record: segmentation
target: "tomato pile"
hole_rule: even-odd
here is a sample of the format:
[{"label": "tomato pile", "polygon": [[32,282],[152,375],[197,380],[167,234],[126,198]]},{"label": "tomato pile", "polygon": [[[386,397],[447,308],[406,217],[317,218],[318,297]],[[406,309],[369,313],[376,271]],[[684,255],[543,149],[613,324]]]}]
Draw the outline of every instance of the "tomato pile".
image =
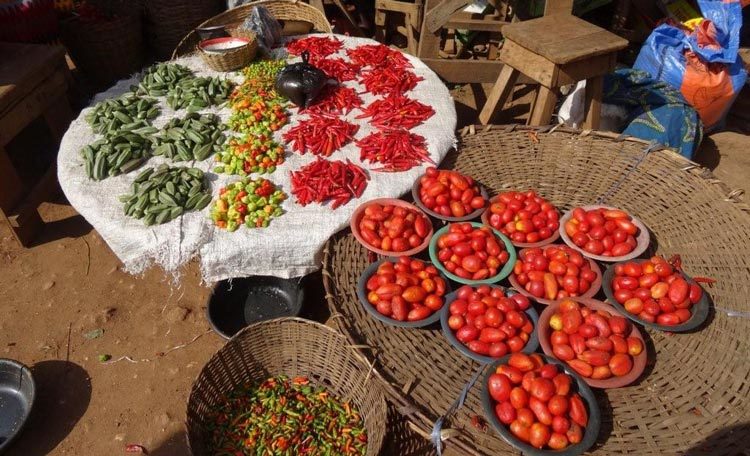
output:
[{"label": "tomato pile", "polygon": [[396,262],[385,261],[378,267],[376,272],[366,281],[367,297],[368,302],[374,306],[378,312],[387,317],[400,321],[416,321],[423,320],[442,308],[444,301],[443,297],[446,291],[446,283],[435,267],[420,260],[401,255]]},{"label": "tomato pile", "polygon": [[559,213],[556,207],[530,189],[526,192],[509,191],[500,194],[490,203],[488,221],[489,225],[505,234],[515,243],[536,243],[552,237],[559,228]]},{"label": "tomato pile", "polygon": [[429,156],[424,137],[405,130],[388,129],[376,131],[361,139],[356,141],[356,145],[360,148],[360,160],[383,164],[381,168],[373,169],[373,171],[394,172],[405,171],[424,162],[435,163]]},{"label": "tomato pile", "polygon": [[645,321],[662,325],[672,326],[684,323],[692,317],[691,307],[699,302],[703,293],[702,288],[696,283],[690,283],[667,260],[657,255],[644,262],[628,262],[615,265],[614,274],[611,285],[615,300],[622,305],[626,311]]},{"label": "tomato pile", "polygon": [[501,267],[508,262],[510,256],[503,242],[498,239],[488,226],[475,227],[470,223],[453,223],[449,225],[448,232],[440,236],[437,241],[437,259],[447,271],[463,279],[470,280],[482,280],[497,275]]},{"label": "tomato pile", "polygon": [[419,181],[419,199],[424,206],[437,214],[448,217],[462,217],[484,207],[487,201],[481,196],[479,187],[472,178],[451,170],[439,170],[434,167],[429,167]]},{"label": "tomato pile", "polygon": [[272,219],[282,215],[283,211],[280,205],[286,198],[286,194],[275,187],[273,183],[266,179],[253,179],[247,178],[227,185],[219,190],[219,197],[211,209],[211,217],[217,227],[233,231],[243,224],[250,228],[257,227],[267,227]]},{"label": "tomato pile", "polygon": [[292,149],[304,155],[308,150],[316,155],[328,156],[353,140],[354,136],[359,129],[359,125],[350,123],[335,115],[325,114],[312,114],[309,119],[302,121],[297,125],[287,131],[283,136],[284,141],[292,145]]},{"label": "tomato pile", "polygon": [[629,336],[632,328],[628,320],[620,315],[612,315],[605,311],[595,311],[572,300],[562,300],[557,311],[549,320],[549,325],[552,330],[550,341],[554,356],[564,361],[581,376],[594,379],[604,379],[626,375],[632,370],[635,358],[645,349],[642,340],[633,336]]},{"label": "tomato pile", "polygon": [[632,217],[622,210],[601,208],[587,211],[579,206],[572,211],[572,216],[565,224],[564,228],[567,235],[576,246],[591,254],[609,257],[621,257],[633,251],[637,246],[636,238],[639,229],[632,221]]},{"label": "tomato pile", "polygon": [[485,285],[474,289],[468,286],[463,286],[456,291],[457,297],[449,306],[450,317],[448,319],[448,325],[455,337],[471,351],[480,355],[498,358],[510,353],[520,352],[526,345],[534,328],[533,323],[524,311],[530,307],[530,300],[519,293],[507,298],[502,289]]},{"label": "tomato pile", "polygon": [[521,353],[512,354],[507,363],[497,367],[495,373],[489,376],[487,386],[489,394],[493,400],[494,410],[499,421],[509,427],[511,433],[520,440],[538,449],[545,448],[559,450],[581,442],[588,422],[588,411],[586,405],[580,395],[573,391],[574,380],[570,375],[559,371],[556,364],[546,364],[540,354],[528,355]]},{"label": "tomato pile", "polygon": [[358,224],[359,232],[366,243],[373,248],[389,252],[403,252],[420,246],[431,232],[430,222],[424,214],[413,209],[389,204],[370,203],[365,207],[364,212]]},{"label": "tomato pile", "polygon": [[253,173],[273,173],[278,165],[284,163],[284,147],[265,135],[245,135],[232,137],[228,141],[224,150],[216,156],[216,160],[219,164],[214,168],[214,172],[220,173],[246,175]]},{"label": "tomato pile", "polygon": [[583,295],[590,290],[592,283],[597,279],[597,274],[591,267],[591,263],[577,251],[565,245],[551,245],[540,248],[532,248],[521,251],[514,267],[513,273],[520,286],[534,297],[550,300],[556,300]]}]

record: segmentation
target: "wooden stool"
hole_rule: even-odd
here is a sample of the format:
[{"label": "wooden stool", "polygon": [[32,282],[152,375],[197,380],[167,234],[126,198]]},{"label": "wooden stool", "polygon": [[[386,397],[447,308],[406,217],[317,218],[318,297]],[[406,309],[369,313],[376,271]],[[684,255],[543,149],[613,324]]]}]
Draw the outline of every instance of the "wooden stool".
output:
[{"label": "wooden stool", "polygon": [[56,162],[52,163],[40,181],[29,192],[9,158],[5,146],[20,132],[39,116],[43,117],[54,139],[58,144],[73,118],[67,98],[67,91],[72,79],[66,62],[64,48],[57,46],[0,43],[0,53],[3,57],[0,61],[0,220],[6,220],[19,244],[28,245],[43,223],[37,211],[37,206],[57,188]]},{"label": "wooden stool", "polygon": [[505,42],[499,56],[505,64],[478,118],[483,125],[489,122],[498,104],[502,107],[511,94],[518,75],[522,73],[540,84],[536,100],[528,121],[529,125],[549,125],[557,99],[557,88],[586,79],[585,128],[597,129],[599,124],[603,77],[615,69],[617,51],[628,46],[627,40],[569,14],[553,14],[540,18],[508,25],[503,30]]},{"label": "wooden stool", "polygon": [[387,38],[387,16],[389,12],[404,13],[404,27],[397,27],[396,31],[403,34],[407,39],[407,52],[413,55],[417,55],[418,41],[414,32],[420,29],[421,23],[423,3],[422,0],[415,0],[411,3],[403,1],[393,0],[376,0],[375,7],[375,16],[376,38],[380,43],[385,43]]}]

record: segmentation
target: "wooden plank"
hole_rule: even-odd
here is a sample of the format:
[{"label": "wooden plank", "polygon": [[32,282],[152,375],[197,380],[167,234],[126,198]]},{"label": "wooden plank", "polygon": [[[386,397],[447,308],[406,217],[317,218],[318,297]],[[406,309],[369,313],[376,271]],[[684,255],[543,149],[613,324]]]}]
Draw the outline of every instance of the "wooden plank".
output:
[{"label": "wooden plank", "polygon": [[3,134],[0,137],[0,146],[4,146],[24,128],[32,121],[44,113],[52,100],[58,100],[58,98],[66,93],[68,86],[68,81],[66,75],[60,66],[60,70],[54,73],[31,92],[26,95],[23,99],[19,101],[7,112],[0,119],[0,132]]},{"label": "wooden plank", "polygon": [[387,0],[376,0],[376,9],[380,9],[397,12],[404,13],[411,13],[417,11],[419,8],[419,6],[413,3],[409,3],[401,1]]},{"label": "wooden plank", "polygon": [[65,64],[65,50],[60,46],[35,45],[0,42],[0,94],[0,116],[11,109],[13,105],[23,98],[41,82],[57,70],[57,66]]},{"label": "wooden plank", "polygon": [[553,87],[556,80],[557,70],[557,65],[539,55],[524,48],[512,41],[506,40],[503,47],[500,52],[500,56],[502,61],[512,66],[525,75],[537,82],[548,87]]},{"label": "wooden plank", "polygon": [[554,91],[542,85],[539,89],[534,107],[534,109],[529,118],[528,125],[535,126],[549,125],[557,101],[557,97]]},{"label": "wooden plank", "polygon": [[590,78],[607,74],[613,71],[615,67],[617,54],[613,52],[612,54],[595,56],[587,59],[560,66],[557,73],[557,77],[553,84],[558,87],[565,85],[577,83],[579,81]]},{"label": "wooden plank", "polygon": [[584,127],[588,129],[598,130],[600,122],[601,105],[603,93],[603,77],[599,76],[587,80],[585,90],[585,118]]},{"label": "wooden plank", "polygon": [[5,149],[0,144],[0,210],[8,211],[16,205],[23,193],[23,184]]},{"label": "wooden plank", "polygon": [[471,1],[465,0],[441,0],[443,1],[431,8],[428,8],[425,4],[425,11],[426,11],[423,22],[429,32],[434,33],[440,30],[449,19],[452,14],[459,10],[464,8],[471,3]]},{"label": "wooden plank", "polygon": [[450,19],[444,26],[445,28],[460,29],[467,29],[473,31],[502,32],[502,29],[510,23],[497,20],[467,19]]},{"label": "wooden plank", "polygon": [[423,61],[444,80],[451,83],[492,83],[496,81],[504,65],[499,61],[475,60],[450,59],[430,58],[424,59],[423,57]]},{"label": "wooden plank", "polygon": [[[429,58],[436,58],[439,56],[440,36],[440,29],[434,32],[427,29],[426,20],[422,22],[420,33],[420,38],[418,47],[417,56],[422,59]],[[425,0],[424,11],[428,11],[440,2],[440,0]]]},{"label": "wooden plank", "polygon": [[546,0],[545,5],[544,15],[559,14],[572,14],[572,11],[574,0]]},{"label": "wooden plank", "polygon": [[487,98],[487,100],[479,115],[479,121],[485,125],[489,123],[498,106],[502,109],[506,101],[513,91],[514,86],[518,78],[519,72],[510,66],[506,64],[502,70]]}]

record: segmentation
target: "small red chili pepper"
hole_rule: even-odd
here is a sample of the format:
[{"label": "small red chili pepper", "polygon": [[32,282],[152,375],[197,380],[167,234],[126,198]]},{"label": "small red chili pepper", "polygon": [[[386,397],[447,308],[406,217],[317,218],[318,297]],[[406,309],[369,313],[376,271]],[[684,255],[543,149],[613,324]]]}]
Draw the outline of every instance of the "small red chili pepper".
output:
[{"label": "small red chili pepper", "polygon": [[293,150],[304,155],[308,150],[315,155],[329,156],[335,151],[353,140],[354,137],[360,126],[348,122],[334,115],[322,114],[312,114],[309,119],[301,121],[298,125],[292,128],[284,134],[283,138],[286,142],[291,144]]},{"label": "small red chili pepper", "polygon": [[346,162],[338,161],[329,161],[318,157],[317,160],[295,172],[291,173],[292,192],[300,205],[305,206],[312,202],[322,203],[332,199],[331,210],[349,202],[352,197],[360,197],[366,187],[368,177],[362,169],[347,160]]},{"label": "small red chili pepper", "polygon": [[358,70],[356,67],[340,58],[329,58],[331,57],[312,60],[309,62],[324,72],[329,78],[334,79],[340,82],[351,81],[355,80],[357,75]]},{"label": "small red chili pepper", "polygon": [[384,164],[382,168],[374,169],[374,171],[405,171],[426,162],[434,164],[428,153],[425,138],[419,135],[411,133],[406,130],[386,130],[374,132],[362,139],[356,141],[356,145],[360,147],[360,160]]},{"label": "small red chili pepper", "polygon": [[415,88],[418,82],[424,80],[411,71],[401,68],[396,68],[388,66],[376,67],[362,74],[360,81],[366,88],[370,92],[376,95],[407,92]]},{"label": "small red chili pepper", "polygon": [[412,68],[411,64],[402,52],[392,49],[387,46],[380,44],[373,44],[371,45],[363,45],[350,49],[346,51],[353,64],[361,68],[368,66],[374,67],[385,66],[402,69],[407,68]]},{"label": "small red chili pepper", "polygon": [[342,48],[343,44],[340,40],[330,37],[311,36],[306,38],[291,40],[286,46],[287,51],[291,54],[296,55],[300,55],[306,51],[310,53],[310,60],[313,61],[317,59],[325,57],[339,51]]},{"label": "small red chili pepper", "polygon": [[331,86],[329,85],[324,88],[322,93],[317,97],[312,106],[301,112],[313,113],[348,114],[352,109],[361,107],[363,103],[361,99],[354,89],[346,86]]},{"label": "small red chili pepper", "polygon": [[435,112],[433,108],[418,101],[407,97],[401,94],[393,94],[382,99],[374,101],[368,106],[362,109],[363,113],[357,117],[357,119],[370,117],[372,124],[379,127],[402,128],[410,129],[420,124],[434,115]]}]

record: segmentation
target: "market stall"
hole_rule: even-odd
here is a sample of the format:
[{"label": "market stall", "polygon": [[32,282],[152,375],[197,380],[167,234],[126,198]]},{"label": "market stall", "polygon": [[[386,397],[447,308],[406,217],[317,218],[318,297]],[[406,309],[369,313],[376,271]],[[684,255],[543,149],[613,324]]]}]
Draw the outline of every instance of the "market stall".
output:
[{"label": "market stall", "polygon": [[[101,138],[85,118],[100,116],[87,107],[73,123],[63,139],[58,159],[60,183],[70,202],[97,230],[131,273],[140,273],[154,263],[169,271],[174,271],[196,256],[200,256],[204,280],[209,281],[259,274],[295,277],[309,273],[319,268],[321,247],[331,235],[346,226],[358,202],[378,197],[396,197],[406,192],[429,163],[439,163],[454,144],[455,110],[447,89],[435,74],[416,58],[394,51],[408,72],[411,83],[400,90],[407,109],[418,108],[429,113],[405,124],[379,120],[368,110],[376,100],[387,98],[390,91],[373,78],[367,63],[351,66],[348,51],[367,45],[381,46],[371,40],[331,35],[335,49],[323,57],[351,72],[343,77],[342,87],[353,89],[355,102],[343,113],[323,121],[328,126],[334,121],[354,131],[337,150],[315,150],[311,153],[297,145],[297,151],[287,132],[305,132],[298,128],[311,116],[289,106],[288,123],[272,133],[275,141],[284,146],[283,158],[273,170],[262,175],[288,196],[280,205],[283,215],[272,220],[268,228],[251,229],[244,227],[232,232],[216,227],[209,216],[221,189],[230,183],[238,180],[239,176],[214,172],[217,163],[213,153],[198,160],[172,160],[146,152],[147,162],[134,165],[139,169],[98,180],[88,178],[81,150]],[[142,220],[127,216],[118,197],[130,194],[134,180],[144,170],[164,163],[197,168],[206,174],[213,202],[199,211],[187,212],[162,225],[145,226]],[[308,204],[295,195],[290,174],[316,161],[318,155],[336,161],[353,163],[366,174],[366,187],[352,199]],[[421,138],[416,147],[426,149],[426,156],[412,164],[378,163],[375,158],[361,155],[362,142],[383,124],[398,128],[405,125],[409,133]],[[175,110],[166,91],[157,90],[148,109],[156,116],[148,118],[154,127],[139,131],[159,136],[165,128],[178,126],[171,119],[185,117],[187,104]],[[172,61],[172,65],[183,65],[197,77],[216,77],[240,85],[244,78],[235,72],[226,76],[209,69],[197,54]],[[114,86],[94,99],[94,104],[121,96],[143,81],[138,75]],[[197,109],[202,114],[216,114],[222,124],[228,123],[233,112],[230,106],[219,104]],[[277,50],[279,58],[287,53],[283,47]],[[362,85],[367,74],[371,76],[369,85]],[[394,167],[396,172],[380,172],[385,168]],[[238,134],[228,130],[227,135]]]}]

